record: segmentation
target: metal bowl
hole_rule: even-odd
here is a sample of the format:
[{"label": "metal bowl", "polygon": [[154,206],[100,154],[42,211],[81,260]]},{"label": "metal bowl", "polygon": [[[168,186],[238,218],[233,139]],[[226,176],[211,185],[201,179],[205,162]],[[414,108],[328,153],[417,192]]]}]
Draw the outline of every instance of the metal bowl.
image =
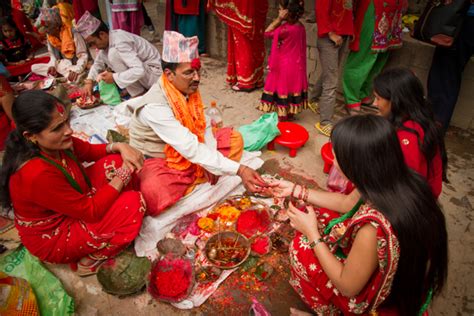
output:
[{"label": "metal bowl", "polygon": [[[249,241],[246,237],[241,234],[237,232],[231,231],[226,231],[217,233],[210,237],[206,243],[204,250],[206,258],[212,265],[221,269],[231,269],[237,267],[244,262],[245,262],[249,255],[251,250]],[[241,254],[235,258],[227,260],[219,260],[219,250],[225,247],[230,245],[231,247],[235,244],[237,248],[243,248],[242,256]]]}]

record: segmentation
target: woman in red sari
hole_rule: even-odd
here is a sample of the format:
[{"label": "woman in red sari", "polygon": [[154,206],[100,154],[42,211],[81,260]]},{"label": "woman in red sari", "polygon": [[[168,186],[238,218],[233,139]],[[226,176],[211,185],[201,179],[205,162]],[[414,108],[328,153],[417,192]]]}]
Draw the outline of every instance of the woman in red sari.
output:
[{"label": "woman in red sari", "polygon": [[228,58],[227,83],[236,91],[250,91],[256,88],[263,87],[263,64],[265,56],[264,37],[264,31],[268,6],[268,1],[264,0],[259,1],[251,0],[212,0],[211,5],[214,9],[217,15],[228,27],[228,47],[227,54]]},{"label": "woman in red sari", "polygon": [[[12,205],[15,211],[15,224],[23,244],[32,254],[47,262],[56,263],[75,263],[79,261],[78,272],[81,276],[92,274],[103,260],[117,254],[134,240],[139,231],[145,211],[140,192],[131,190],[129,183],[133,172],[142,166],[143,156],[129,145],[121,143],[114,143],[107,145],[93,145],[74,138],[69,124],[68,113],[60,100],[42,91],[28,91],[21,94],[13,103],[12,114],[17,128],[8,137],[1,173],[1,188],[2,202],[6,205]],[[96,162],[91,166],[84,169],[81,162]]]},{"label": "woman in red sari", "polygon": [[12,120],[11,111],[12,106],[14,99],[13,90],[10,85],[7,79],[4,75],[0,74],[0,151],[4,150],[5,144],[6,138],[7,140],[8,135],[12,129],[11,118]]},{"label": "woman in red sari", "polygon": [[[445,219],[428,184],[421,176],[411,171],[405,164],[394,127],[384,118],[372,115],[349,117],[336,124],[331,135],[335,156],[335,165],[356,187],[362,198],[348,214],[332,222],[322,231],[319,226],[316,214],[311,204],[336,209],[342,206],[332,199],[332,193],[322,193],[281,179],[273,189],[276,196],[295,198],[308,203],[308,207],[299,209],[290,204],[288,212],[293,227],[298,231],[290,248],[291,284],[302,298],[316,313],[324,315],[343,314],[416,315],[425,310],[432,296],[441,292],[447,276],[447,236]],[[299,315],[300,311],[292,310],[292,314]]]}]

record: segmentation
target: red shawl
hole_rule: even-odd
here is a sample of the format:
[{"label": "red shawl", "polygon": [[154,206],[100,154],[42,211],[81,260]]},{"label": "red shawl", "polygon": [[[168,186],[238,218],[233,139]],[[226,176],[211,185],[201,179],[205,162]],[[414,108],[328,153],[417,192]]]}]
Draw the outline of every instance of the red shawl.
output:
[{"label": "red shawl", "polygon": [[211,6],[215,11],[218,17],[226,24],[231,27],[236,29],[242,33],[251,37],[252,37],[255,30],[254,26],[255,24],[255,8],[256,6],[254,2],[258,0],[211,0],[210,3]]}]

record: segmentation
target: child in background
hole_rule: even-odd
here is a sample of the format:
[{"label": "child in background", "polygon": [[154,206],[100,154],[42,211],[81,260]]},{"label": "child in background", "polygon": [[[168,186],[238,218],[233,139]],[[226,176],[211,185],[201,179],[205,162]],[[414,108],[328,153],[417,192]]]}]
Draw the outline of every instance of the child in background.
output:
[{"label": "child in background", "polygon": [[1,48],[2,53],[4,61],[7,66],[12,65],[22,64],[33,57],[31,51],[31,46],[28,40],[26,40],[20,32],[11,18],[5,17],[0,20],[1,31],[2,33],[2,38],[0,42]]},{"label": "child in background", "polygon": [[264,90],[261,99],[261,103],[258,108],[265,112],[277,111],[280,121],[292,120],[295,115],[302,111],[307,105],[307,90],[308,86],[306,70],[306,36],[305,27],[298,21],[304,12],[304,2],[301,0],[280,0],[279,17],[269,25],[265,31],[265,36],[273,38],[272,46],[268,62],[270,70],[265,83]]}]

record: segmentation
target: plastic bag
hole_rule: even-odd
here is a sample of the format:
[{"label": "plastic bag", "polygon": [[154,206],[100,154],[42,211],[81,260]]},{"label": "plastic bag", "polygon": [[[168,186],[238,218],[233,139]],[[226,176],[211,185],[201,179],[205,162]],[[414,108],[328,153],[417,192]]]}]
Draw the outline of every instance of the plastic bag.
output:
[{"label": "plastic bag", "polygon": [[99,91],[100,97],[103,103],[109,105],[116,105],[120,103],[121,103],[120,93],[119,92],[117,86],[113,83],[106,83],[105,81],[101,80],[98,85],[99,85]]},{"label": "plastic bag", "polygon": [[354,187],[352,183],[333,165],[330,170],[329,173],[328,177],[327,184],[328,189],[332,192],[337,192],[345,194],[349,194],[353,189]]},{"label": "plastic bag", "polygon": [[278,118],[277,113],[273,112],[264,114],[257,120],[247,125],[243,125],[238,129],[242,136],[244,141],[244,149],[248,151],[255,151],[259,150],[276,137],[280,134],[277,124],[278,124]]},{"label": "plastic bag", "polygon": [[37,258],[31,255],[22,245],[10,253],[0,257],[0,270],[8,275],[25,279],[29,282],[35,293],[41,316],[51,316],[74,315],[74,300],[66,292],[63,288],[61,282],[49,271],[43,266]]}]

